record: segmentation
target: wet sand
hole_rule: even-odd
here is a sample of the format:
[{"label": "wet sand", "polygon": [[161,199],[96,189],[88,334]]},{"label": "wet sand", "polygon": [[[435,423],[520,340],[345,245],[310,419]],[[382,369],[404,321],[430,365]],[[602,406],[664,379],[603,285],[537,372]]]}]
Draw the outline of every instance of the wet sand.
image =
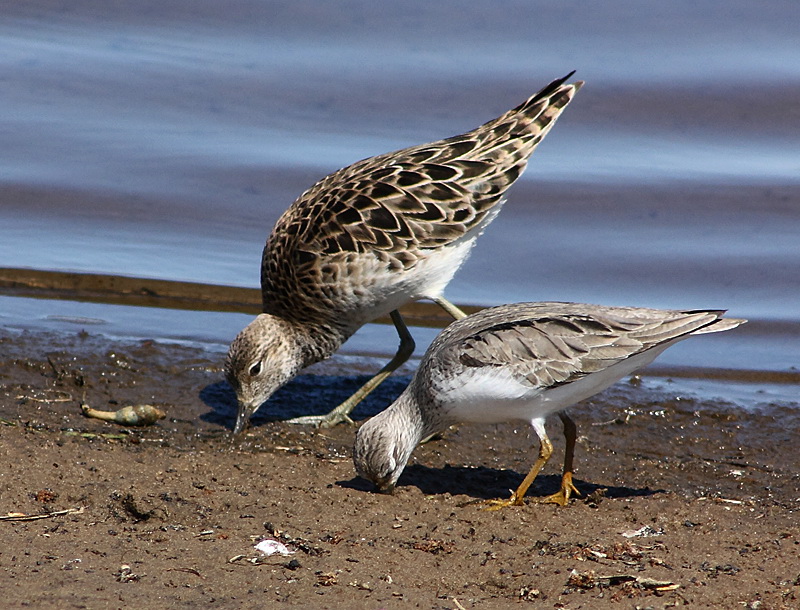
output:
[{"label": "wet sand", "polygon": [[[7,608],[186,607],[267,607],[276,602],[313,608],[490,608],[517,604],[555,608],[651,607],[794,608],[800,604],[800,531],[797,518],[800,456],[792,442],[800,423],[799,411],[777,405],[756,413],[654,391],[630,380],[571,410],[579,428],[576,478],[583,495],[564,508],[534,502],[556,489],[562,445],[557,421],[549,426],[557,451],[523,507],[487,513],[474,501],[504,495],[519,482],[533,460],[532,440],[524,426],[459,427],[417,449],[394,496],[377,495],[355,476],[349,454],[354,432],[347,427],[321,431],[274,421],[300,412],[325,411],[360,382],[332,365],[297,379],[265,406],[242,442],[233,445],[227,435],[234,418],[233,396],[221,378],[221,354],[145,341],[124,343],[85,334],[0,331],[0,514],[51,515],[37,520],[1,519],[0,585]],[[111,411],[128,404],[151,403],[166,411],[168,417],[151,427],[129,429],[83,417],[79,407],[85,392],[85,403]],[[261,558],[253,546],[262,536],[281,540],[294,554]],[[395,378],[359,412],[362,417],[383,407],[404,385]]]}]

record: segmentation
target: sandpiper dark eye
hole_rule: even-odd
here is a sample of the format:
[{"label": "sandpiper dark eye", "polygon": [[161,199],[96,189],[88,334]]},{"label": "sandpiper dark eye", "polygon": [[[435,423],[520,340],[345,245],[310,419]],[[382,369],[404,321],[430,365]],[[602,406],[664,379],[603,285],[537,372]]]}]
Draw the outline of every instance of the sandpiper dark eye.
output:
[{"label": "sandpiper dark eye", "polygon": [[252,365],[249,370],[249,374],[252,378],[260,374],[261,370],[261,362],[259,361]]}]

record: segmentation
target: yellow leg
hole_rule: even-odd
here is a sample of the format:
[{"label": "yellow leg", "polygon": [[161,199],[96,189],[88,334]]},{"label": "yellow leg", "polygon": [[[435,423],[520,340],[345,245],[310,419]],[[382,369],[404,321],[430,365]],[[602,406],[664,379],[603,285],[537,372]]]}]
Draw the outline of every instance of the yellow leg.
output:
[{"label": "yellow leg", "polygon": [[433,297],[431,300],[433,301],[441,307],[450,315],[456,320],[459,320],[467,317],[467,314],[465,313],[459,308],[443,297],[439,296],[440,297]]},{"label": "yellow leg", "polygon": [[572,480],[573,476],[573,470],[574,452],[577,435],[576,426],[569,416],[562,412],[559,416],[563,424],[564,434],[566,442],[564,464],[560,491],[543,499],[539,502],[551,503],[555,503],[565,507],[572,495],[579,496],[581,495],[574,485]]},{"label": "yellow leg", "polygon": [[406,325],[398,311],[394,310],[389,314],[397,330],[400,340],[400,344],[394,357],[374,376],[349,398],[326,415],[318,416],[304,416],[287,420],[287,423],[300,424],[312,424],[325,428],[334,426],[340,423],[354,423],[349,416],[350,412],[394,371],[410,358],[415,348],[415,343]]},{"label": "yellow leg", "polygon": [[552,444],[543,429],[539,432],[540,440],[540,444],[539,455],[535,463],[525,478],[516,490],[512,494],[510,498],[506,500],[501,499],[489,500],[485,501],[487,505],[486,510],[496,510],[508,506],[518,506],[523,505],[525,495],[528,489],[542,468],[547,462],[552,454],[553,450]]}]

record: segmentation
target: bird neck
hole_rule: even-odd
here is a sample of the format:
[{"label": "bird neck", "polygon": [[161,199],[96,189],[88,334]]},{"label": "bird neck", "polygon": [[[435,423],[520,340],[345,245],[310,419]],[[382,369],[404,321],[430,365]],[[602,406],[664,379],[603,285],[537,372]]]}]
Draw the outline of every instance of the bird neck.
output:
[{"label": "bird neck", "polygon": [[319,323],[310,324],[306,323],[300,324],[294,322],[295,332],[304,368],[305,367],[330,357],[349,337],[340,331],[336,326]]},{"label": "bird neck", "polygon": [[404,437],[404,442],[400,445],[408,448],[408,458],[413,450],[423,438],[432,434],[437,430],[428,430],[412,389],[408,387],[386,412],[391,427]]}]

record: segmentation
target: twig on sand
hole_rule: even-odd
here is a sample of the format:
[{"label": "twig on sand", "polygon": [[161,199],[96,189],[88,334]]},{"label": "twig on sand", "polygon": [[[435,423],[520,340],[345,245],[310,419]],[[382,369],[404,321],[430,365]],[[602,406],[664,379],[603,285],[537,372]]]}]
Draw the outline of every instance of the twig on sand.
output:
[{"label": "twig on sand", "polygon": [[35,402],[50,403],[54,403],[69,402],[73,400],[72,396],[67,391],[52,389],[43,389],[38,391],[43,393],[47,392],[51,392],[55,394],[56,398],[40,398],[22,394],[15,397],[18,400],[27,400]]},{"label": "twig on sand", "polygon": [[73,508],[57,511],[32,515],[29,515],[22,513],[13,512],[6,515],[0,516],[0,521],[30,521],[72,514],[82,514],[86,508],[82,506],[78,508]]},{"label": "twig on sand", "polygon": [[451,598],[458,609],[459,610],[466,610],[464,606],[454,597]]}]

